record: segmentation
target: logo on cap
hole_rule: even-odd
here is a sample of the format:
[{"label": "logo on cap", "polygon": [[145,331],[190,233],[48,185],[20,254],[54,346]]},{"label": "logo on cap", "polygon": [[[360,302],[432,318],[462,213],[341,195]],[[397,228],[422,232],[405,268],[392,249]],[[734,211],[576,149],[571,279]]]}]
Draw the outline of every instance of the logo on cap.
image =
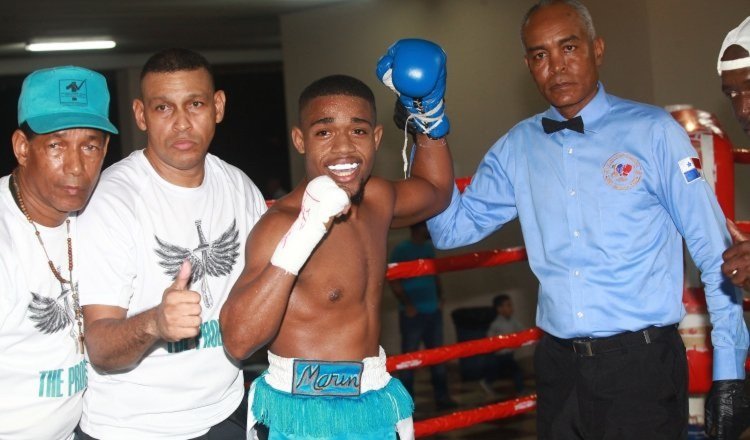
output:
[{"label": "logo on cap", "polygon": [[88,105],[86,82],[85,80],[66,79],[59,81],[59,91],[60,103],[63,105]]}]

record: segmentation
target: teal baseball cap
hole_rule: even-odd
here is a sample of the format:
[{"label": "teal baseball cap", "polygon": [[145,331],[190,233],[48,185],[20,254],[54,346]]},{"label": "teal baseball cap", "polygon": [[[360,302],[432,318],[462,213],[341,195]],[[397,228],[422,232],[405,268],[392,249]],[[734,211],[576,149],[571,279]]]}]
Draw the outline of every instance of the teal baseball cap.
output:
[{"label": "teal baseball cap", "polygon": [[44,134],[71,128],[92,128],[118,135],[116,127],[109,121],[109,107],[110,97],[106,80],[101,74],[85,68],[74,66],[64,66],[34,71],[24,79],[18,103],[18,123],[20,127],[25,121],[35,133]]}]

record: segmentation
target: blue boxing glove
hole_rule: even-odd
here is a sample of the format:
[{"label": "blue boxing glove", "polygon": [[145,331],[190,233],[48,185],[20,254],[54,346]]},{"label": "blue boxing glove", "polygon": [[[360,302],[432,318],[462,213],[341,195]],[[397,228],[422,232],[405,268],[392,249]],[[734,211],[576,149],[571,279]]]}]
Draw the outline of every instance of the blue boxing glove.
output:
[{"label": "blue boxing glove", "polygon": [[446,83],[446,54],[440,46],[427,40],[415,39],[402,39],[393,44],[378,62],[376,72],[378,78],[398,95],[398,99],[409,113],[408,123],[418,131],[436,139],[447,135],[449,131],[449,122],[444,111],[444,98]]}]

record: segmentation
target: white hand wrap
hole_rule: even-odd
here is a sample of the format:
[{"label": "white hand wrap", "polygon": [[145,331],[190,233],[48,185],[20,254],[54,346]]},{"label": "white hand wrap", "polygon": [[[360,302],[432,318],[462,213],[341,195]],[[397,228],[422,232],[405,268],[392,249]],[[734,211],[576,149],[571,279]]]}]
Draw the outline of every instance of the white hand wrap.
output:
[{"label": "white hand wrap", "polygon": [[328,229],[328,222],[334,217],[342,213],[351,204],[348,194],[342,189],[328,176],[319,176],[308,183],[303,198],[299,216],[279,243],[270,261],[272,265],[279,267],[296,276]]}]

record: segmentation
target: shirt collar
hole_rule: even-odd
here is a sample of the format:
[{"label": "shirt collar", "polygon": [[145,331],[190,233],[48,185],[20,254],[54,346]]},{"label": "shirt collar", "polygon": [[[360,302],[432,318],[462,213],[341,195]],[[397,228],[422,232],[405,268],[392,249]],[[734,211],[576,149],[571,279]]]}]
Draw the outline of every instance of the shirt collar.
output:
[{"label": "shirt collar", "polygon": [[[594,97],[576,116],[581,116],[583,120],[585,128],[585,131],[597,132],[595,123],[608,112],[611,106],[606,92],[602,83],[598,81],[598,91]],[[554,106],[550,106],[548,110],[542,114],[542,116],[557,120],[563,120],[565,119]]]}]

